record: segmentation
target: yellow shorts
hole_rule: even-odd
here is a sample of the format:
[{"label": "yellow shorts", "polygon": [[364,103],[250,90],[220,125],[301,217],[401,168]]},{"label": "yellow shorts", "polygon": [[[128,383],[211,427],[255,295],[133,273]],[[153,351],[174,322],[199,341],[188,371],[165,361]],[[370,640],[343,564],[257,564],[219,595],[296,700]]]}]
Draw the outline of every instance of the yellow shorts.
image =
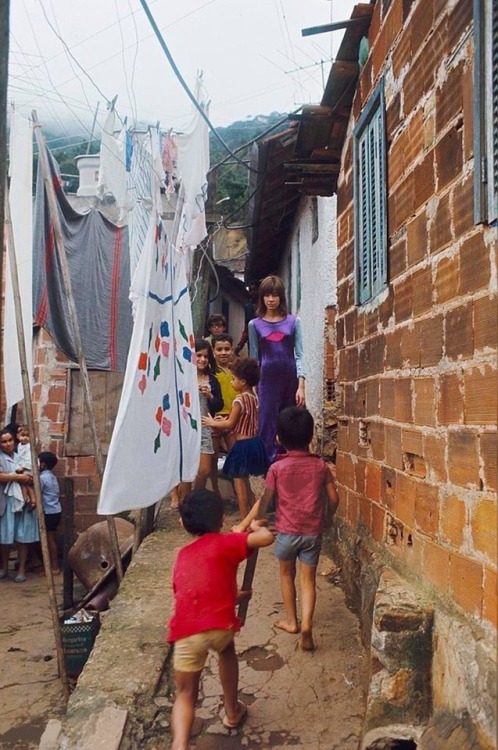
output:
[{"label": "yellow shorts", "polygon": [[209,651],[212,650],[218,653],[222,652],[234,641],[234,631],[230,630],[212,629],[176,641],[174,645],[173,666],[176,671],[187,672],[195,672],[203,670]]}]

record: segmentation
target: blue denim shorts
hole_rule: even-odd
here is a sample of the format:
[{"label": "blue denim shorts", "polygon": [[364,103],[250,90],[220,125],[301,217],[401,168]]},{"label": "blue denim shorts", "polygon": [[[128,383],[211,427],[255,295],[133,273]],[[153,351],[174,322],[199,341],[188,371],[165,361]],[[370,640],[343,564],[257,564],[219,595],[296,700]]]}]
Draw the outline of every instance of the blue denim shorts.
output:
[{"label": "blue denim shorts", "polygon": [[292,534],[277,533],[274,552],[276,558],[283,561],[290,561],[298,559],[301,563],[312,566],[317,566],[321,549],[322,539],[322,535],[307,536]]}]

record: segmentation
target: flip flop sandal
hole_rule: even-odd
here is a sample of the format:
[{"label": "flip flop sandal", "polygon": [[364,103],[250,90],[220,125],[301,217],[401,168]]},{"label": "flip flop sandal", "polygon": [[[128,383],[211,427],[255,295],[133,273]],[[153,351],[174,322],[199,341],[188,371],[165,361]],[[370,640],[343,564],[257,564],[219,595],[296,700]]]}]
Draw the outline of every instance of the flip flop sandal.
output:
[{"label": "flip flop sandal", "polygon": [[14,582],[19,583],[24,583],[26,580],[26,576],[20,575],[18,575],[14,578]]},{"label": "flip flop sandal", "polygon": [[242,725],[247,717],[248,710],[246,705],[239,703],[239,705],[243,706],[241,713],[237,721],[233,722],[229,721],[226,715],[224,717],[222,721],[225,728],[231,729],[235,729]]}]

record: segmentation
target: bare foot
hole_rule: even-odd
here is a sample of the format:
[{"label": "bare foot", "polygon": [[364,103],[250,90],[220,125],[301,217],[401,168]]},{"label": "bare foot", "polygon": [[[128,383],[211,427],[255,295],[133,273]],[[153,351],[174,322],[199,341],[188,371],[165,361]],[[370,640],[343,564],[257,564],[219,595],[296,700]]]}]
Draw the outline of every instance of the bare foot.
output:
[{"label": "bare foot", "polygon": [[277,620],[272,624],[277,628],[291,634],[296,634],[300,631],[297,623],[292,623],[286,620]]},{"label": "bare foot", "polygon": [[300,644],[301,650],[308,651],[314,651],[315,647],[311,631],[301,632]]},{"label": "bare foot", "polygon": [[59,575],[61,572],[62,571],[58,568],[53,568],[51,572],[52,572],[53,575]]},{"label": "bare foot", "polygon": [[223,725],[228,728],[236,728],[242,724],[245,719],[247,715],[247,706],[240,701],[238,701],[237,708],[237,713],[233,717],[225,716],[222,721]]}]

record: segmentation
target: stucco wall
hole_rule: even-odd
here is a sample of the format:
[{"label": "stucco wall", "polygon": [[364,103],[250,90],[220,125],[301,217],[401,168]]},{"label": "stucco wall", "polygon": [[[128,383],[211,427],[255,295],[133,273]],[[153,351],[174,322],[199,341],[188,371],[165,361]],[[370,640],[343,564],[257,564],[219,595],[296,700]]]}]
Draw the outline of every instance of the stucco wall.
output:
[{"label": "stucco wall", "polygon": [[303,324],[306,371],[306,402],[317,423],[320,423],[323,405],[324,355],[324,343],[326,318],[325,307],[336,304],[336,259],[337,255],[336,234],[336,197],[317,197],[316,203],[318,226],[318,236],[314,242],[313,198],[305,197],[299,207],[294,227],[280,270],[287,290],[290,311],[299,315]]}]

